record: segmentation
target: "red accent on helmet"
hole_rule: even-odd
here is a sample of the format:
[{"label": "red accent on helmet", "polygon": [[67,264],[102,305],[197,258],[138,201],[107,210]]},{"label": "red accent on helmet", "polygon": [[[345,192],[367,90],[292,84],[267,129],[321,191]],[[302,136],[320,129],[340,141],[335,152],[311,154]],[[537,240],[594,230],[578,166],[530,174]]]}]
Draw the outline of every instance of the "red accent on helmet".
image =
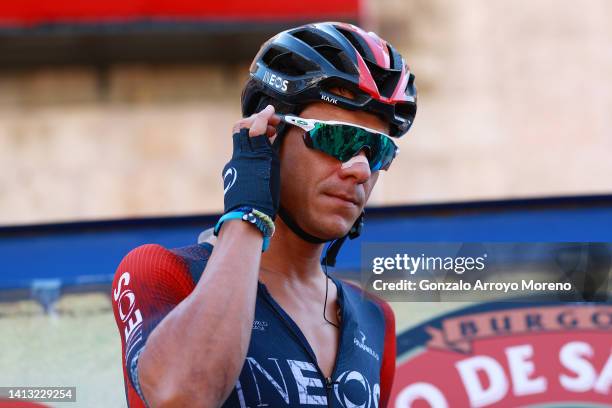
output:
[{"label": "red accent on helmet", "polygon": [[350,24],[340,23],[338,25],[351,31],[357,34],[366,42],[374,56],[376,64],[386,69],[390,69],[390,58],[388,50],[387,42],[383,40],[374,32],[367,32],[360,28]]},{"label": "red accent on helmet", "polygon": [[358,63],[359,73],[359,88],[366,92],[376,99],[380,100],[381,98],[378,88],[370,71],[365,62],[359,53],[356,53]]},{"label": "red accent on helmet", "polygon": [[[406,86],[408,85],[409,73],[405,64],[403,64],[402,71],[396,87],[391,97],[381,96],[377,86],[365,62],[358,51],[356,50],[360,76],[359,87],[366,92],[378,100],[385,103],[394,104],[398,102],[404,102],[409,100],[405,92]],[[381,39],[378,35],[373,32],[367,32],[362,29],[351,24],[341,23],[338,25],[357,34],[365,41],[376,60],[376,64],[386,69],[390,69],[390,57],[387,42]]]},{"label": "red accent on helmet", "polygon": [[378,41],[380,45],[380,49],[382,52],[384,62],[383,67],[388,69],[389,67],[390,69],[390,57],[387,42],[376,35],[377,41]]},{"label": "red accent on helmet", "polygon": [[387,97],[380,95],[378,88],[363,58],[357,52],[357,57],[359,68],[359,88],[366,92],[379,101],[390,104],[409,101],[409,99],[405,91],[406,87],[407,87],[410,75],[407,67],[404,65],[397,85],[391,97]]},{"label": "red accent on helmet", "polygon": [[409,81],[410,73],[407,66],[404,63],[400,78],[396,87],[392,95],[388,100],[391,103],[410,101],[405,91]]}]

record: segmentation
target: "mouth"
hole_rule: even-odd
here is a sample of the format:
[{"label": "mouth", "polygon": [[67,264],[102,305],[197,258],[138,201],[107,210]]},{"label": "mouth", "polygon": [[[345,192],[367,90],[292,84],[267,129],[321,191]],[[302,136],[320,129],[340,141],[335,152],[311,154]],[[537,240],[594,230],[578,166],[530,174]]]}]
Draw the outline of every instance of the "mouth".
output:
[{"label": "mouth", "polygon": [[325,196],[330,198],[339,204],[343,206],[350,207],[358,207],[360,204],[359,200],[353,197],[351,197],[347,195],[337,194],[332,194],[324,193]]}]

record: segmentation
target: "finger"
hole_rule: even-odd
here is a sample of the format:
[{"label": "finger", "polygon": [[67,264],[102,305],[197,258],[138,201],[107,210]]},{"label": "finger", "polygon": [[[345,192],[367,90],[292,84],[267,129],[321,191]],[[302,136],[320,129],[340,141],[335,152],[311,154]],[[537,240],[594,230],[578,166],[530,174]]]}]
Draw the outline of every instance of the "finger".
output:
[{"label": "finger", "polygon": [[258,114],[256,113],[254,113],[250,115],[242,118],[242,119],[239,120],[242,122],[248,122],[252,119]]},{"label": "finger", "polygon": [[277,130],[276,129],[274,126],[269,125],[267,126],[266,135],[269,137],[273,137],[276,133]]},{"label": "finger", "polygon": [[267,125],[267,119],[263,116],[258,116],[250,127],[249,130],[249,136],[257,136],[266,133]]},{"label": "finger", "polygon": [[275,114],[273,114],[270,118],[268,122],[270,125],[277,126],[281,123],[281,119],[279,115]]},{"label": "finger", "polygon": [[249,134],[251,136],[255,136],[267,133],[268,119],[273,115],[274,111],[273,106],[269,105],[263,110],[255,117],[253,122],[249,129],[250,129]]},{"label": "finger", "polygon": [[236,123],[233,128],[233,133],[241,132],[240,131],[240,130],[245,128],[247,129],[249,128],[249,124],[246,123],[241,121],[241,122]]},{"label": "finger", "polygon": [[253,121],[253,119],[256,114],[257,113],[254,113],[249,116],[241,119],[234,125],[232,129],[233,133],[236,133],[240,131],[240,129],[245,128],[249,129]]},{"label": "finger", "polygon": [[245,128],[245,127],[248,128],[248,126],[245,126],[245,120],[243,119],[235,123],[232,129],[234,134],[240,131],[240,129]]}]

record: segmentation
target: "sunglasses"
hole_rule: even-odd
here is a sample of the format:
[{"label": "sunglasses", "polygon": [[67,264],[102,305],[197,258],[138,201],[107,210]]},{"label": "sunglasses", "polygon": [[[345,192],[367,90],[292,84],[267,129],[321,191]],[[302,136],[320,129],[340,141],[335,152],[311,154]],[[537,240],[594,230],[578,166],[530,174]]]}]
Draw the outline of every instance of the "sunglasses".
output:
[{"label": "sunglasses", "polygon": [[372,129],[340,121],[323,121],[311,119],[305,119],[288,115],[279,115],[282,122],[299,127],[304,130],[304,141],[307,147],[315,149],[334,157],[342,162],[346,162],[363,150],[365,151],[371,171],[387,170],[400,150],[389,136]]}]

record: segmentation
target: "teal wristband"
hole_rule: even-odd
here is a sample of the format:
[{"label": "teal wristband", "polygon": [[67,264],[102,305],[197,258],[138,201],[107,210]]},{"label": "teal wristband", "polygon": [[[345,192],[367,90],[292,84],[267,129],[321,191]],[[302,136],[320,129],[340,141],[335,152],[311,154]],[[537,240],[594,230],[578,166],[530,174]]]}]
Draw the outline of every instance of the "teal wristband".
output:
[{"label": "teal wristband", "polygon": [[221,218],[220,218],[214,228],[214,235],[217,236],[223,223],[228,220],[237,219],[241,219],[244,214],[243,212],[235,211],[224,214]]},{"label": "teal wristband", "polygon": [[253,224],[262,234],[263,238],[262,253],[269,247],[270,239],[274,232],[275,228],[274,223],[270,217],[263,213],[255,209],[248,207],[242,207],[225,214],[221,217],[215,226],[214,231],[214,235],[217,236],[223,223],[228,220],[239,219]]}]

